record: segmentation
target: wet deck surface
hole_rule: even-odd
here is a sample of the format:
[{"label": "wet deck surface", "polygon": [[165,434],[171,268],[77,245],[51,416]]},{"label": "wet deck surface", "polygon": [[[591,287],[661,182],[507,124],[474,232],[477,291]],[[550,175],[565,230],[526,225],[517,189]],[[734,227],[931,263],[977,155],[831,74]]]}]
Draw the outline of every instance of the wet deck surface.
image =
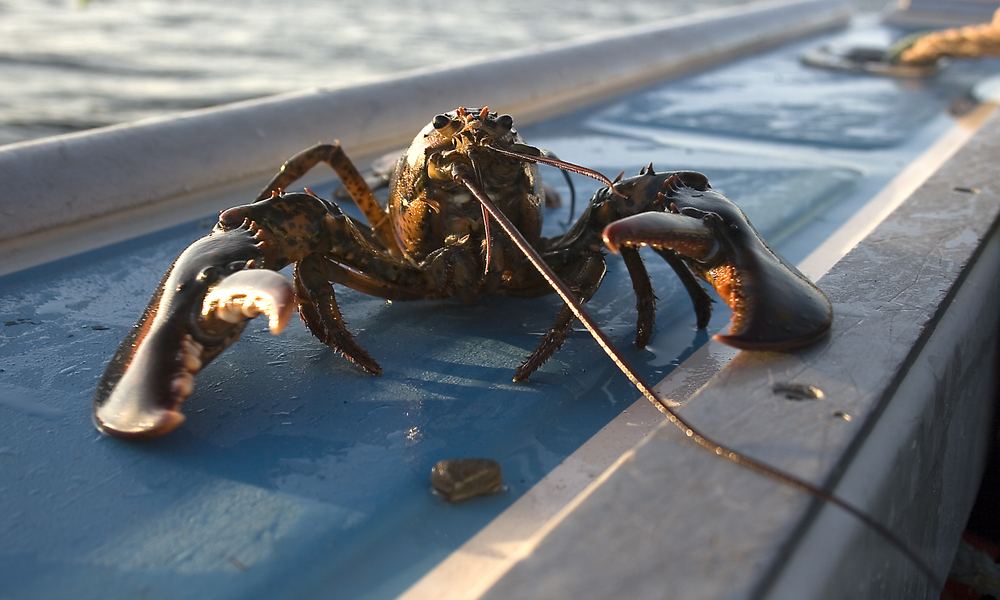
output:
[{"label": "wet deck surface", "polygon": [[[490,299],[471,308],[456,301],[388,304],[347,290],[337,294],[358,341],[383,365],[383,377],[368,377],[316,340],[296,320],[280,338],[268,335],[263,321],[251,325],[242,340],[199,375],[183,427],[166,438],[136,445],[100,436],[90,424],[91,396],[104,367],[176,255],[215,223],[211,214],[196,222],[0,278],[0,428],[0,509],[6,516],[0,526],[0,594],[15,598],[104,597],[181,598],[390,598],[398,595],[514,501],[635,400],[637,393],[584,332],[577,332],[526,386],[510,383],[511,375],[558,313],[557,300]],[[810,69],[797,62],[801,51],[828,41],[882,43],[897,34],[864,22],[853,28],[653,87],[623,99],[520,130],[526,141],[611,175],[653,162],[657,170],[689,169],[706,172],[713,186],[740,204],[763,235],[792,262],[799,261],[952,124],[948,109],[962,109],[970,85],[1000,68],[994,59],[955,64],[931,80],[897,81]],[[605,283],[589,306],[627,357],[648,379],[659,380],[709,338],[695,329],[689,300],[670,268],[652,256],[646,258],[659,300],[656,333],[646,352],[633,349],[635,302],[625,269],[613,256]],[[498,495],[452,506],[429,491],[429,469],[440,459],[484,456],[501,462],[507,487]],[[567,207],[546,214],[546,236],[563,233]],[[724,328],[729,313],[719,302],[709,332]],[[582,203],[598,184],[575,177]],[[547,169],[546,179],[566,194],[561,178]],[[313,190],[329,197],[333,182]]]}]

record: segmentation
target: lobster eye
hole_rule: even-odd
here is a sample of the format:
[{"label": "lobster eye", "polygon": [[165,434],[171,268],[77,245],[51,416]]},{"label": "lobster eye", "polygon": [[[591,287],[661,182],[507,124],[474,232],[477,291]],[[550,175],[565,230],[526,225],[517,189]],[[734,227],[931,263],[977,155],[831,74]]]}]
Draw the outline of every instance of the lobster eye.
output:
[{"label": "lobster eye", "polygon": [[513,125],[513,120],[511,116],[506,114],[499,116],[496,120],[496,126],[497,130],[509,131]]},{"label": "lobster eye", "polygon": [[439,114],[433,119],[432,124],[435,129],[440,130],[447,126],[451,121],[447,116],[443,114]]}]

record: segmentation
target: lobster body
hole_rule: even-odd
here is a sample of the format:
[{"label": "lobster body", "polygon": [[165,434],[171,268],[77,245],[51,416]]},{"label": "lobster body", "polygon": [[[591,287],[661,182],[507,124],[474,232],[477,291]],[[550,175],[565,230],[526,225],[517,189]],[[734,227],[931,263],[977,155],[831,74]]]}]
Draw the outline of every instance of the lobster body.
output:
[{"label": "lobster body", "polygon": [[[737,206],[710,188],[704,175],[691,172],[654,173],[651,165],[635,177],[617,181],[597,191],[578,221],[563,235],[541,238],[544,193],[536,162],[553,162],[546,152],[524,144],[508,115],[463,108],[438,116],[420,132],[397,163],[391,179],[388,204],[384,208],[338,144],[321,144],[292,157],[252,203],[223,211],[213,232],[185,249],[166,276],[140,320],[112,360],[95,394],[95,421],[102,432],[125,437],[149,437],[168,432],[184,419],[178,408],[193,389],[193,375],[239,336],[245,320],[265,311],[277,325],[287,321],[293,301],[303,321],[317,337],[371,374],[381,374],[381,368],[350,334],[336,301],[335,284],[393,301],[457,297],[470,304],[487,295],[538,297],[552,292],[552,282],[525,255],[535,254],[582,304],[588,301],[600,286],[607,269],[605,247],[622,254],[637,295],[637,345],[644,348],[653,331],[656,299],[638,247],[650,246],[674,268],[692,297],[699,327],[706,327],[713,302],[695,277],[710,282],[733,311],[733,324],[719,340],[746,349],[790,349],[818,340],[830,326],[832,311],[823,293],[765,244]],[[345,214],[336,204],[310,193],[286,193],[282,190],[321,161],[331,165],[368,223]],[[565,304],[542,340],[515,373],[514,380],[524,380],[557,350],[571,329],[575,314]],[[487,215],[486,203],[492,204],[528,244],[523,252]],[[294,283],[274,272],[294,263]]]}]

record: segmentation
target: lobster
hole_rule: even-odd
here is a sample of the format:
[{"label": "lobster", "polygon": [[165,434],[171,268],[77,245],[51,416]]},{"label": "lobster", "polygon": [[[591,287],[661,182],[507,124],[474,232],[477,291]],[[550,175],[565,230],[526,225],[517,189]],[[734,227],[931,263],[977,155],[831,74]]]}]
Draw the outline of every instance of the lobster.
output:
[{"label": "lobster", "polygon": [[[597,177],[604,177],[527,145],[514,128],[511,116],[463,108],[438,116],[419,133],[397,163],[391,178],[388,204],[384,209],[339,144],[320,144],[289,159],[253,203],[223,210],[213,231],[187,248],[169,269],[145,311],[108,366],[95,394],[94,419],[99,430],[119,437],[142,438],[166,434],[185,420],[179,408],[193,390],[194,375],[238,338],[248,319],[266,312],[276,333],[287,323],[294,305],[312,334],[369,373],[381,374],[381,366],[353,339],[337,304],[334,283],[393,301],[457,297],[468,304],[488,295],[535,297],[553,292],[552,284],[524,253],[532,249],[581,304],[587,302],[600,286],[607,269],[605,247],[622,255],[637,295],[636,345],[642,349],[651,338],[656,300],[637,246],[649,245],[676,270],[692,299],[699,327],[706,327],[713,303],[695,276],[710,282],[734,312],[729,333],[716,338],[743,349],[791,349],[814,341],[829,330],[832,307],[821,291],[766,245],[737,206],[710,187],[704,175],[692,172],[654,172],[651,164],[634,177],[618,180],[597,191],[579,219],[562,236],[540,237],[545,196],[537,163],[545,163]],[[320,162],[330,164],[369,224],[309,191],[289,193],[283,190]],[[525,380],[561,346],[576,316],[566,303],[539,344],[516,371],[514,381]],[[531,247],[523,250],[492,231],[485,203],[491,203]],[[294,283],[274,273],[294,263]]]}]

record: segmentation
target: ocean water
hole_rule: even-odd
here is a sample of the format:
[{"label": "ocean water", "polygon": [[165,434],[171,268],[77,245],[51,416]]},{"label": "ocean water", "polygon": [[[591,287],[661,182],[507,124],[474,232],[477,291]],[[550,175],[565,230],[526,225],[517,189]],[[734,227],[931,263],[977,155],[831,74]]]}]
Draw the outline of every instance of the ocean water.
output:
[{"label": "ocean water", "polygon": [[305,88],[344,84],[391,73],[457,62],[721,7],[746,4],[752,0],[599,0],[482,0],[472,3],[445,3],[420,0],[155,0],[0,0],[0,145]]}]

